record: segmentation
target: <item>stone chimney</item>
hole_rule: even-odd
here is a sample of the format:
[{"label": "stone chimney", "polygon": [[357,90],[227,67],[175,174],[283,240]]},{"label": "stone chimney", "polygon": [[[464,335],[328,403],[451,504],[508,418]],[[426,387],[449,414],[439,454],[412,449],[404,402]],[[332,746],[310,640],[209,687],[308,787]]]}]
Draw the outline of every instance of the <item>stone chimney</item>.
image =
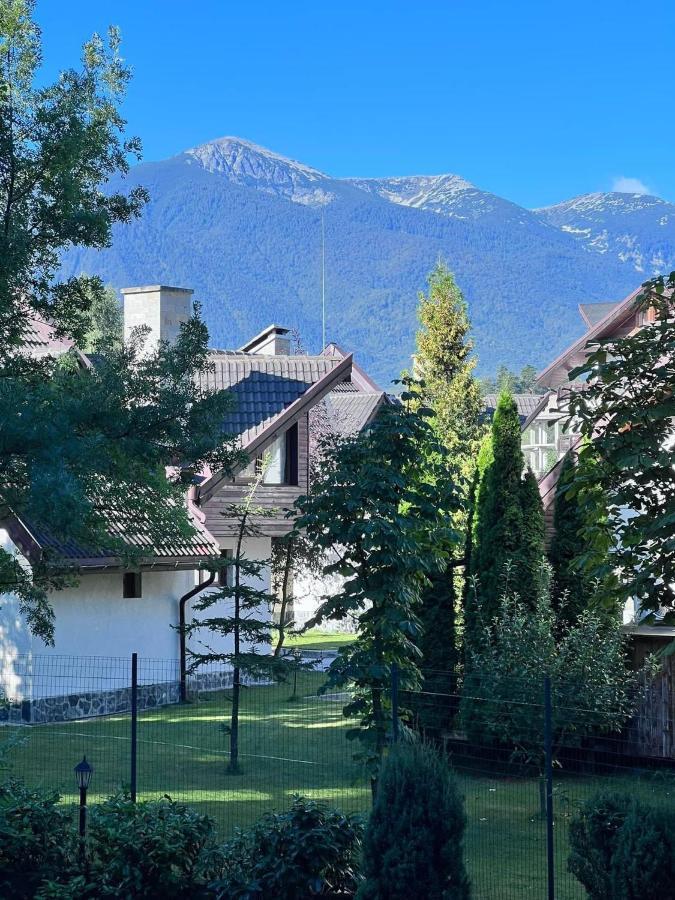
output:
[{"label": "stone chimney", "polygon": [[124,311],[124,340],[128,341],[134,328],[147,325],[151,330],[146,339],[144,347],[146,353],[151,353],[157,348],[159,341],[175,342],[178,336],[181,324],[187,322],[192,313],[192,289],[160,285],[122,288]]},{"label": "stone chimney", "polygon": [[239,351],[253,354],[274,355],[290,355],[291,345],[289,334],[289,329],[275,325],[270,325],[265,329],[238,349]]}]

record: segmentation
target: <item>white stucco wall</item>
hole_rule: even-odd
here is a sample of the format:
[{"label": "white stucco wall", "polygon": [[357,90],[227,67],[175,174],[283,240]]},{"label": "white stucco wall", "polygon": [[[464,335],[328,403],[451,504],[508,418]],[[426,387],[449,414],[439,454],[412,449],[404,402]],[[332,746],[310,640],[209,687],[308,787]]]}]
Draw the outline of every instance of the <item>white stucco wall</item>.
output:
[{"label": "white stucco wall", "polygon": [[[55,617],[54,646],[48,646],[30,633],[19,611],[16,597],[10,594],[0,595],[0,690],[15,700],[128,687],[131,653],[139,654],[139,683],[177,680],[179,676],[179,599],[197,583],[196,571],[154,572],[146,569],[142,575],[142,597],[123,598],[123,581],[121,572],[102,572],[82,574],[78,586],[49,594]],[[250,559],[269,560],[272,541],[268,538],[248,538],[243,551]],[[215,635],[198,633],[187,642],[197,649],[200,638],[218,653],[231,650],[231,639]],[[258,583],[269,592],[270,575],[268,567]],[[6,533],[0,530],[0,540],[7,550],[14,549]],[[222,549],[234,549],[234,541],[223,540]],[[193,602],[188,601],[187,620],[191,620]],[[219,604],[203,615],[218,615]]]}]

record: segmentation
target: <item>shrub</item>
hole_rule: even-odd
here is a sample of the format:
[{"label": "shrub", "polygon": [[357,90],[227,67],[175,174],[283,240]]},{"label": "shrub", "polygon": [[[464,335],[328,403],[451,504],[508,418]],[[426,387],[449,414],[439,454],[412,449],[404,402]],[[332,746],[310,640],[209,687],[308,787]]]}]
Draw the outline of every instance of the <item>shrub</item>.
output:
[{"label": "shrub", "polygon": [[361,845],[363,827],[359,816],[347,816],[320,803],[297,797],[288,811],[280,814],[268,814],[248,830],[240,833],[224,846],[224,875],[210,886],[219,900],[293,900],[307,897],[337,894],[347,897],[353,896],[358,883],[357,860]]},{"label": "shrub", "polygon": [[12,779],[0,785],[0,897],[5,898],[24,898],[33,897],[38,886],[46,879],[55,877],[71,864],[76,848],[71,815],[58,805],[60,798],[57,793],[44,796],[27,788],[18,780]]},{"label": "shrub", "polygon": [[612,899],[617,900],[661,900],[675,895],[675,815],[669,810],[648,808],[634,801],[619,833],[616,849],[612,861]]},{"label": "shrub", "polygon": [[449,767],[431,747],[421,744],[398,744],[390,753],[382,767],[373,808],[364,839],[363,870],[365,881],[357,895],[360,900],[406,900],[413,896],[423,896],[428,900],[466,900],[471,894],[464,866],[462,842],[465,819],[462,801]]},{"label": "shrub", "polygon": [[591,900],[659,900],[671,896],[675,882],[675,815],[669,810],[649,807],[624,795],[596,795],[589,801],[571,823],[569,835],[571,850],[567,865],[585,888]]},{"label": "shrub", "polygon": [[214,825],[211,819],[166,797],[159,801],[135,803],[126,795],[118,795],[90,809],[88,824],[88,863],[85,868],[58,883],[51,882],[44,887],[40,896],[44,898],[161,898],[198,897],[206,895],[206,884],[220,871],[221,857],[214,840]]},{"label": "shrub", "polygon": [[591,900],[612,900],[611,871],[613,858],[615,853],[620,832],[626,818],[631,802],[629,796],[617,794],[598,794],[587,802],[570,824],[569,830],[570,854],[568,860],[568,867],[585,888]]}]

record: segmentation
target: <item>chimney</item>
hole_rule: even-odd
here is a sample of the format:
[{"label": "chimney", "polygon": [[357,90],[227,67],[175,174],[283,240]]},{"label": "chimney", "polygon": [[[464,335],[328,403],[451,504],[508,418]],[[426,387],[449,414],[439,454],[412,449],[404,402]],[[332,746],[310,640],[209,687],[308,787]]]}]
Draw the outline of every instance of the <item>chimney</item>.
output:
[{"label": "chimney", "polygon": [[145,352],[150,353],[157,349],[159,341],[174,343],[178,336],[181,324],[187,322],[192,313],[192,289],[159,285],[122,288],[124,311],[124,341],[128,341],[134,328],[141,326],[149,326],[151,330],[145,341]]},{"label": "chimney", "polygon": [[241,352],[266,355],[290,355],[291,344],[289,336],[289,329],[275,325],[271,325],[265,329],[245,344],[239,348]]}]

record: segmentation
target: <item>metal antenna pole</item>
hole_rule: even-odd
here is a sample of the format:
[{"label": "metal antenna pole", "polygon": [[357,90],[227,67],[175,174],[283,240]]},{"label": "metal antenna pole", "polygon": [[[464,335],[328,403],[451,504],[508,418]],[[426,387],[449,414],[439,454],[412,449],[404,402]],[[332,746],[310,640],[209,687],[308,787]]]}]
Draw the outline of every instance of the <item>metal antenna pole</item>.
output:
[{"label": "metal antenna pole", "polygon": [[326,348],[326,319],[325,296],[325,231],[324,212],[322,208],[321,215],[321,226],[322,248],[322,349]]}]

